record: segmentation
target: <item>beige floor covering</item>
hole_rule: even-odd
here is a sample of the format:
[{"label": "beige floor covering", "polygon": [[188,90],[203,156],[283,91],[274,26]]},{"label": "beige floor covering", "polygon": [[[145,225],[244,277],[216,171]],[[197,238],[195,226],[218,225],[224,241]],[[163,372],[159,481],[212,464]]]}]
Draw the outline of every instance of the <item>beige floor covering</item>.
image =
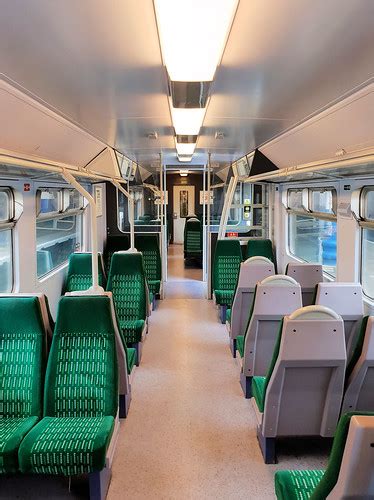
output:
[{"label": "beige floor covering", "polygon": [[244,399],[239,383],[239,367],[229,354],[227,330],[219,323],[213,302],[202,298],[186,298],[190,287],[194,297],[198,295],[194,292],[203,284],[194,281],[201,278],[201,270],[184,268],[181,247],[174,246],[170,248],[169,267],[169,281],[166,287],[166,298],[158,303],[157,309],[150,318],[150,330],[145,346],[141,365],[136,371],[133,386],[133,399],[128,418],[122,426],[116,454],[108,500],[125,498],[140,499],[204,499],[208,498],[233,499],[274,499],[274,471],[280,468],[323,468],[326,463],[326,445],[313,442],[281,446],[278,465],[268,466],[263,463],[256,438],[255,418],[250,401]]}]

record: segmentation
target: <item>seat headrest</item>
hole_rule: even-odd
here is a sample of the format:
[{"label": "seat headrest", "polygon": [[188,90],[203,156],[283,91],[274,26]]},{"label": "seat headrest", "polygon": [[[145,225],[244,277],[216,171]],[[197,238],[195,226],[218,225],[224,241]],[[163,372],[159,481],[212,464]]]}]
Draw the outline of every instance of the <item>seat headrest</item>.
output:
[{"label": "seat headrest", "polygon": [[267,277],[260,282],[260,285],[285,286],[291,286],[298,285],[297,281],[291,277],[286,275],[275,275]]},{"label": "seat headrest", "polygon": [[[71,254],[69,258],[68,274],[72,274],[89,275],[91,276],[92,272],[92,254],[85,252],[77,252]],[[99,274],[102,273],[102,262],[100,253],[98,253],[98,268]]]},{"label": "seat headrest", "polygon": [[134,252],[120,251],[113,254],[111,262],[110,274],[121,274],[125,275],[139,273],[143,273],[143,260],[141,252]]},{"label": "seat headrest", "polygon": [[241,258],[242,255],[241,250],[240,243],[238,240],[228,239],[224,239],[222,240],[218,240],[216,244],[216,250],[215,255],[218,256],[238,256]]},{"label": "seat headrest", "polygon": [[245,260],[244,263],[246,265],[253,265],[262,264],[273,265],[273,262],[269,259],[265,257],[261,256],[254,256]]},{"label": "seat headrest", "polygon": [[289,317],[290,320],[343,320],[336,312],[329,308],[324,306],[316,305],[309,305],[311,306],[306,306],[298,309],[292,313]]}]

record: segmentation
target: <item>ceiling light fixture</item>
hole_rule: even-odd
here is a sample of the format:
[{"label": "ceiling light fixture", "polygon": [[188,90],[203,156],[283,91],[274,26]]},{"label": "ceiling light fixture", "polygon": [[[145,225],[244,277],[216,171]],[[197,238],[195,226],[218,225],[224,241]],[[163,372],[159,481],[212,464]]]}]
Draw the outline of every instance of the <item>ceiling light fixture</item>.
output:
[{"label": "ceiling light fixture", "polygon": [[187,171],[189,170],[180,170],[179,174],[180,174],[181,177],[187,177],[189,172]]},{"label": "ceiling light fixture", "polygon": [[171,108],[171,112],[173,124],[177,135],[198,135],[204,118],[205,112],[205,108],[194,108],[190,109],[176,108]]},{"label": "ceiling light fixture", "polygon": [[179,162],[190,162],[192,159],[192,155],[178,155],[178,158]]},{"label": "ceiling light fixture", "polygon": [[[200,82],[212,81],[217,67],[220,61],[237,6],[239,0],[220,0],[217,6],[217,0],[154,0],[157,21],[163,58],[171,80],[189,82],[195,81]],[[203,34],[203,42],[201,36],[196,35]]]},{"label": "ceiling light fixture", "polygon": [[176,146],[177,154],[180,155],[193,155],[194,151],[196,147],[196,143],[178,143],[176,140]]}]

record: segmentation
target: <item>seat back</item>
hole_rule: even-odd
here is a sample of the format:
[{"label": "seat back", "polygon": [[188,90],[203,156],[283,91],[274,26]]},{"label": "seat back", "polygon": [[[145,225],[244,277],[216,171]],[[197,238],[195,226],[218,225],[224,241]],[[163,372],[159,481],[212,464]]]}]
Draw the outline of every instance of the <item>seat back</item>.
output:
[{"label": "seat back", "polygon": [[192,257],[200,257],[202,254],[202,225],[200,221],[195,217],[191,217],[186,219],[184,231],[184,254],[185,258]]},{"label": "seat back", "polygon": [[115,334],[112,319],[110,305],[110,298],[105,296],[72,296],[61,297],[59,305],[56,324],[47,366],[44,400],[44,415],[56,417],[92,417],[112,415],[116,416],[118,405],[118,375]]},{"label": "seat back", "polygon": [[213,290],[235,290],[242,258],[240,244],[238,240],[223,239],[217,241],[214,257],[212,278]]},{"label": "seat back", "polygon": [[315,292],[315,288],[319,282],[323,282],[323,272],[322,265],[318,264],[312,264],[306,263],[295,262],[287,264],[286,270],[286,275],[293,277],[300,285],[302,290],[303,306],[312,305],[314,301]]},{"label": "seat back", "polygon": [[283,275],[275,275],[266,278],[259,283],[256,288],[252,311],[248,321],[245,341],[243,363],[243,374],[246,376],[265,376],[268,370],[272,357],[278,334],[280,321],[285,316],[291,313],[302,306],[301,291],[300,285],[291,277]]},{"label": "seat back", "polygon": [[[86,290],[92,286],[92,253],[72,253],[69,258],[69,264],[65,287],[65,292],[82,291]],[[98,257],[98,284],[103,287],[105,286],[104,269],[102,255],[99,252]]]},{"label": "seat back", "polygon": [[328,283],[319,283],[317,287],[315,304],[325,306],[330,308],[336,312],[343,318],[348,359],[350,359],[355,341],[363,315],[363,297],[361,284],[357,283],[330,282]]},{"label": "seat back", "polygon": [[127,234],[121,235],[108,235],[104,250],[104,260],[106,273],[107,277],[109,272],[111,262],[111,258],[114,252],[123,251],[128,250],[130,245],[129,238]]},{"label": "seat back", "polygon": [[148,282],[150,291],[159,295],[162,276],[161,267],[161,260],[160,249],[157,235],[153,235],[135,235],[135,246],[140,253],[142,254],[145,274]]},{"label": "seat back", "polygon": [[245,262],[241,263],[237,284],[231,310],[231,316],[230,337],[234,339],[239,335],[244,334],[244,330],[248,323],[248,319],[252,306],[255,289],[257,283],[265,278],[274,274],[274,264],[265,257],[258,256],[248,258]]},{"label": "seat back", "polygon": [[270,239],[256,239],[254,240],[249,240],[248,243],[246,253],[246,258],[257,256],[262,256],[267,258],[274,263],[276,262],[275,259],[272,242]]},{"label": "seat back", "polygon": [[333,436],[339,416],[343,393],[346,362],[346,353],[343,322],[341,317],[331,309],[321,306],[306,306],[284,318],[282,329],[275,348],[273,357],[265,383],[266,387],[263,422],[263,434],[268,437],[283,436],[313,436],[320,435],[326,437]]},{"label": "seat back", "polygon": [[46,330],[43,318],[39,297],[35,295],[23,296],[11,295],[7,296],[3,295],[0,299],[0,332],[2,359],[1,367],[2,375],[0,411],[2,417],[9,418],[19,418],[42,415],[42,395],[44,367],[46,351]]},{"label": "seat back", "polygon": [[140,252],[129,253],[123,252],[117,252],[113,254],[108,279],[107,290],[112,292],[116,313],[119,320],[145,320],[147,315],[148,305],[146,281],[142,255]]},{"label": "seat back", "polygon": [[347,385],[342,407],[342,413],[349,411],[374,411],[374,317],[367,317],[363,322],[362,328],[357,340],[352,357],[347,369]]},{"label": "seat back", "polygon": [[[373,444],[374,440],[374,413],[368,413],[366,414],[349,414],[344,416],[343,419],[347,420],[349,425],[348,430],[346,430],[347,425],[344,421],[345,426],[340,429],[340,422],[334,441],[333,449],[329,461],[329,466],[324,476],[316,489],[315,494],[323,494],[317,498],[326,498],[326,492],[328,500],[368,499],[374,498],[374,448]],[[331,474],[331,481],[334,485],[331,491],[329,483],[330,478],[328,474],[330,468],[337,469],[333,463],[334,459],[339,465],[338,475],[334,469],[335,474]],[[333,477],[336,481],[332,481]]]}]

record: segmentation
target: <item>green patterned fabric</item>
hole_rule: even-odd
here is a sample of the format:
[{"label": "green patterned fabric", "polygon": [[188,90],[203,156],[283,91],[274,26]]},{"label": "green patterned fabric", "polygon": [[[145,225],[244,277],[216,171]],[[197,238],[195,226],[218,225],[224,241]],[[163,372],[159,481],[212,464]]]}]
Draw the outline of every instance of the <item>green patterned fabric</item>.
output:
[{"label": "green patterned fabric", "polygon": [[193,257],[200,257],[202,254],[202,226],[200,221],[196,218],[191,218],[185,221],[184,236],[184,258]]},{"label": "green patterned fabric", "polygon": [[230,323],[228,324],[231,324],[231,313],[232,309],[230,307],[228,310],[227,308],[226,315],[226,321]]},{"label": "green patterned fabric", "polygon": [[136,343],[141,341],[141,336],[145,323],[147,313],[146,284],[142,257],[141,253],[117,253],[113,255],[108,282],[107,289],[112,292],[115,307],[119,325],[124,341],[128,344]]},{"label": "green patterned fabric", "polygon": [[217,304],[231,306],[239,274],[241,260],[241,250],[239,241],[226,239],[224,240],[218,240],[216,246],[213,268],[213,289]]},{"label": "green patterned fabric", "polygon": [[252,378],[252,389],[258,408],[260,412],[264,412],[266,390],[273,372],[279,353],[282,335],[283,325],[283,319],[282,319],[273,353],[272,359],[267,373],[266,377],[260,377],[256,376]]},{"label": "green patterned fabric", "polygon": [[25,438],[20,446],[19,457],[21,471],[27,473],[59,474],[70,475],[87,473],[102,469],[105,462],[105,455],[114,427],[114,420],[118,406],[118,374],[114,327],[112,321],[110,299],[105,296],[63,296],[60,301],[56,325],[47,367],[44,400],[44,417]]},{"label": "green patterned fabric", "polygon": [[309,500],[325,500],[336,485],[339,475],[351,418],[355,415],[361,415],[374,416],[374,412],[351,412],[341,416],[335,434],[333,444],[326,471],[278,471],[275,476],[275,489],[278,500],[292,500],[296,499]]},{"label": "green patterned fabric", "polygon": [[357,362],[361,355],[365,338],[365,335],[369,316],[365,316],[362,320],[359,333],[357,337],[353,351],[352,356],[347,366],[346,373],[346,380],[347,382]]},{"label": "green patterned fabric", "polygon": [[116,252],[128,250],[130,245],[129,238],[127,234],[120,235],[108,235],[106,243],[104,250],[104,258],[105,268],[107,276],[108,276],[110,268],[112,255]]},{"label": "green patterned fabric", "polygon": [[14,297],[0,297],[0,359],[1,371],[0,400],[0,473],[9,473],[18,471],[18,448],[24,436],[38,420],[42,413],[42,393],[45,351],[45,333],[39,301],[37,297]]},{"label": "green patterned fabric", "polygon": [[[65,288],[65,292],[82,291],[86,290],[92,286],[92,253],[72,253],[69,258],[69,264]],[[98,282],[100,286],[105,286],[104,279],[104,273],[101,255],[98,253]]]},{"label": "green patterned fabric", "polygon": [[243,335],[238,335],[236,339],[236,347],[242,359],[244,356],[244,350],[245,336]]},{"label": "green patterned fabric", "polygon": [[160,294],[161,278],[161,258],[159,245],[157,235],[135,235],[135,248],[142,253],[145,273],[148,285],[149,291],[155,295]]},{"label": "green patterned fabric", "polygon": [[251,257],[258,256],[262,256],[267,258],[275,264],[275,259],[273,250],[272,241],[269,239],[263,239],[259,240],[249,240],[247,246],[246,257],[247,259]]},{"label": "green patterned fabric", "polygon": [[126,348],[127,369],[129,375],[131,374],[132,370],[136,363],[136,349],[134,348]]},{"label": "green patterned fabric", "polygon": [[293,470],[291,471],[278,471],[275,475],[275,491],[278,500],[306,500],[310,499],[313,492],[320,481],[324,473],[324,470],[307,470],[303,471]]}]

